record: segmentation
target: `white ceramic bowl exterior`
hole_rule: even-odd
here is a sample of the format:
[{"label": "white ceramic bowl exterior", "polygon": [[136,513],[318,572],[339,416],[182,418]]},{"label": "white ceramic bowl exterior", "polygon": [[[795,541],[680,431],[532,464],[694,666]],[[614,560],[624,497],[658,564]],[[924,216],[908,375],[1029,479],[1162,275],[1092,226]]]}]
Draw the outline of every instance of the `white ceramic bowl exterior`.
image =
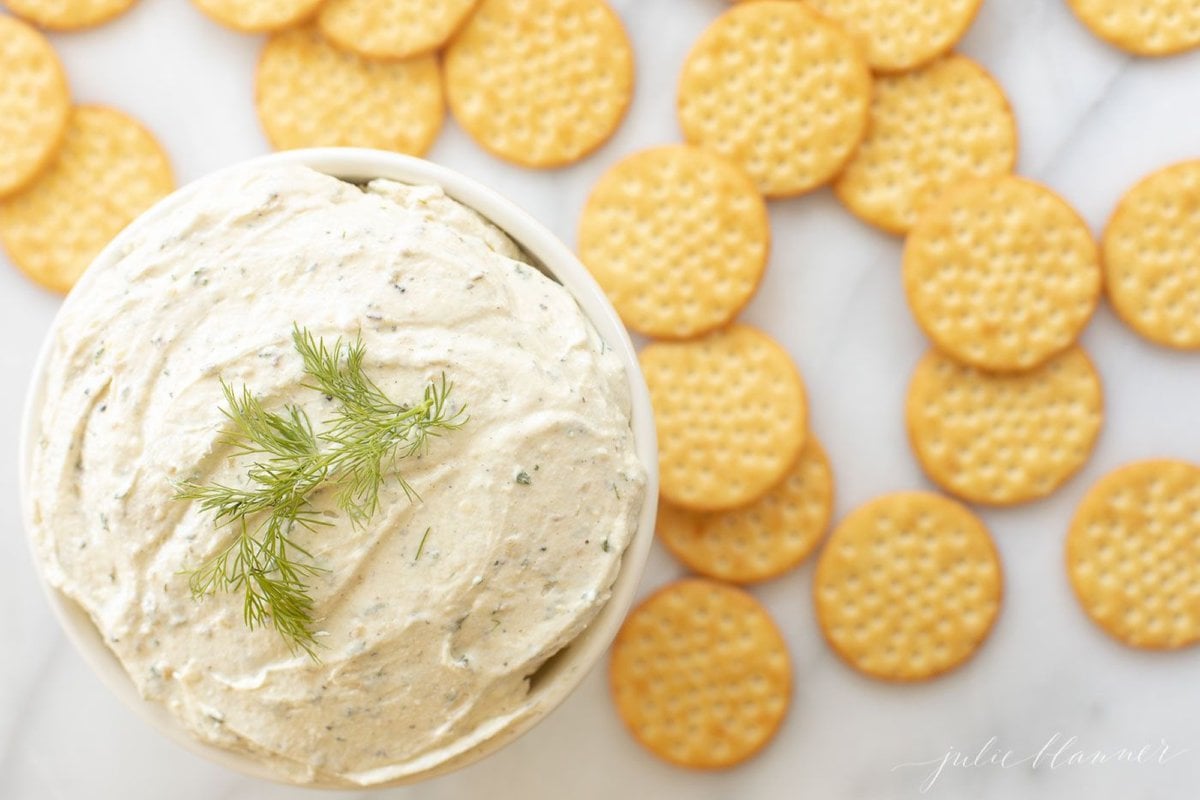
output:
[{"label": "white ceramic bowl exterior", "polygon": [[[395,783],[412,783],[449,772],[491,754],[532,727],[565,699],[602,657],[633,601],[653,537],[657,492],[657,446],[650,399],[631,340],[607,298],[578,259],[555,235],[508,200],[463,175],[424,160],[388,152],[353,148],[326,148],[280,152],[229,167],[302,165],[346,180],[360,182],[380,178],[442,187],[449,196],[480,213],[515,240],[547,274],[551,275],[571,293],[604,340],[614,348],[624,363],[632,402],[632,425],[637,453],[647,472],[647,499],[612,592],[612,596],[588,628],[540,672],[532,693],[536,708],[524,720],[449,761]],[[230,768],[257,777],[279,780],[279,776],[252,758],[210,745],[193,737],[162,706],[143,700],[114,654],[107,647],[85,611],[43,581],[52,607],[70,640],[105,684],[134,712],[187,749]],[[24,524],[30,530],[30,511],[27,486],[38,409],[41,403],[46,361],[58,329],[57,319],[43,344],[27,396],[20,447],[20,483]],[[203,189],[205,178],[181,188],[138,217],[100,253],[73,291],[86,291],[94,275],[115,263],[124,245],[139,229],[162,217]]]}]

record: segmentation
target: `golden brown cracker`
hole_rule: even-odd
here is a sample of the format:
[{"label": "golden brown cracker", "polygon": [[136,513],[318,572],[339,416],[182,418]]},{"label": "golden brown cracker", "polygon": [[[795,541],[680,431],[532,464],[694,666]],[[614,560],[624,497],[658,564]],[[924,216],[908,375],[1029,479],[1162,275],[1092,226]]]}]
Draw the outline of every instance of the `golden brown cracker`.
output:
[{"label": "golden brown cracker", "polygon": [[1102,254],[1107,295],[1115,311],[1132,329],[1153,342],[1170,347],[1190,349],[1200,348],[1200,159],[1169,166],[1146,177],[1127,192],[1118,205],[1102,237]]},{"label": "golden brown cracker", "polygon": [[912,447],[927,475],[945,490],[971,502],[998,505],[1022,503],[1047,496],[1078,471],[1090,457],[1102,426],[1104,401],[1100,379],[1086,353],[1074,346],[1031,371],[1019,373],[991,373],[961,364],[933,349],[916,366],[909,388],[906,407],[907,428]]},{"label": "golden brown cracker", "polygon": [[782,197],[804,193],[831,180],[852,157],[866,131],[871,95],[871,75],[857,45],[842,28],[802,4],[788,0],[760,0],[732,7],[708,27],[687,56],[678,89],[678,116],[687,141],[707,147],[741,165],[768,197]]},{"label": "golden brown cracker", "polygon": [[79,106],[72,111],[63,145],[53,161],[28,189],[0,203],[0,243],[17,266],[35,281],[55,291],[67,292],[103,247],[140,213],[174,189],[169,160],[153,136],[135,120],[113,109],[95,106]]},{"label": "golden brown cracker", "polygon": [[192,0],[203,12],[218,23],[235,30],[252,33],[273,32],[298,25],[313,15],[324,0]]},{"label": "golden brown cracker", "polygon": [[346,146],[371,147],[422,156],[434,142],[444,120],[444,103],[437,59],[431,55],[398,62],[371,61],[333,47],[312,27],[275,33],[267,42],[258,65],[256,100],[259,117],[270,143],[278,150],[317,146]]},{"label": "golden brown cracker", "polygon": [[1128,52],[1148,56],[1171,55],[1200,45],[1200,6],[1192,0],[1067,0],[1076,15],[1095,35]]},{"label": "golden brown cracker", "polygon": [[50,43],[34,28],[12,17],[0,15],[0,198],[13,194],[25,187],[43,170],[57,152],[66,130],[71,106],[70,94],[64,71]]},{"label": "golden brown cracker", "polygon": [[790,705],[791,667],[787,646],[767,611],[752,596],[739,589],[708,580],[692,579],[673,583],[657,591],[630,614],[614,641],[610,665],[610,685],[619,715],[637,740],[657,757],[682,766],[707,769],[731,767],[760,751],[776,733]]},{"label": "golden brown cracker", "polygon": [[983,68],[964,56],[953,54],[908,74],[881,77],[875,81],[869,132],[858,151],[834,183],[835,192],[847,208],[862,219],[889,232],[904,234],[915,224],[918,215],[950,187],[966,179],[988,177],[1010,173],[1016,164],[1018,138],[1015,119],[1003,90]]},{"label": "golden brown cracker", "polygon": [[714,153],[690,146],[674,145],[644,150],[621,161],[602,176],[589,197],[582,216],[579,238],[579,254],[628,327],[651,337],[686,338],[705,333],[729,322],[750,301],[765,269],[770,247],[770,231],[766,205],[754,184],[739,168]]},{"label": "golden brown cracker", "polygon": [[1089,228],[1070,205],[1045,186],[1014,176],[1002,176],[958,183],[922,214],[906,240],[903,259],[903,279],[908,302],[919,325],[940,349],[963,363],[995,371],[1019,371],[1035,367],[1072,345],[1094,312],[1102,286],[1097,248]]},{"label": "golden brown cracker", "polygon": [[862,45],[868,62],[872,69],[882,72],[903,72],[917,68],[948,52],[966,33],[982,4],[982,0],[806,0],[813,8],[842,24]]},{"label": "golden brown cracker", "polygon": [[1103,476],[1085,496],[1070,525],[1066,546],[1067,569],[1074,592],[1087,614],[1111,636],[1133,647],[1171,650],[1200,642],[1200,467],[1184,461],[1153,460],[1130,464]]},{"label": "golden brown cracker", "polygon": [[476,6],[479,0],[357,0],[328,0],[321,8],[317,23],[322,33],[336,45],[368,58],[401,59],[429,53],[441,48],[464,22]]},{"label": "golden brown cracker", "polygon": [[720,511],[746,505],[763,496],[783,479],[799,456],[807,435],[807,402],[802,380],[788,353],[766,334],[750,326],[736,323],[700,338],[679,342],[656,342],[641,350],[640,361],[649,388],[659,437],[660,492],[667,501],[691,510]]},{"label": "golden brown cracker", "polygon": [[660,503],[656,530],[659,540],[687,567],[698,574],[734,583],[753,583],[776,577],[796,566],[812,552],[827,530],[833,506],[834,486],[832,472],[824,450],[810,432],[799,459],[782,482],[757,501],[743,508],[717,513],[694,512],[678,508],[667,502]]},{"label": "golden brown cracker", "polygon": [[829,644],[845,662],[871,677],[894,681],[917,681],[939,675],[965,662],[985,640],[999,612],[1002,593],[1002,575],[999,557],[985,525],[964,506],[934,493],[900,492],[873,499],[847,516],[832,533],[820,556],[813,584],[818,622]]},{"label": "golden brown cracker", "polygon": [[447,97],[454,116],[477,143],[501,158],[527,167],[556,167],[575,162],[595,150],[613,134],[624,117],[633,95],[634,67],[632,47],[619,18],[603,0],[482,0],[476,12],[456,35],[444,53]]},{"label": "golden brown cracker", "polygon": [[114,18],[127,10],[134,4],[135,0],[2,0],[13,13],[41,27],[56,30],[72,30],[97,26]]}]

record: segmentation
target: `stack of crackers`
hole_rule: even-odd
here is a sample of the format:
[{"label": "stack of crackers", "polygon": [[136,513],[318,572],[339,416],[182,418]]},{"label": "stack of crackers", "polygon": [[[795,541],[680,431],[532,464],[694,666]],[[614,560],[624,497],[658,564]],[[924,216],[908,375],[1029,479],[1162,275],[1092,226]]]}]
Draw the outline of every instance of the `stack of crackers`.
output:
[{"label": "stack of crackers", "polygon": [[[834,483],[828,460],[809,428],[803,380],[785,351],[763,332],[735,320],[761,281],[771,243],[765,200],[795,196],[828,184],[849,211],[879,229],[905,237],[902,271],[908,304],[932,346],[913,371],[905,412],[912,448],[925,472],[943,492],[897,492],[868,502],[841,520],[822,548],[812,590],[818,623],[830,647],[849,665],[868,676],[897,682],[929,679],[963,664],[987,637],[1001,607],[1003,578],[999,555],[987,527],[966,504],[1005,506],[1043,499],[1083,468],[1103,426],[1103,393],[1097,370],[1077,341],[1106,287],[1120,316],[1154,342],[1200,348],[1200,162],[1177,166],[1142,183],[1122,204],[1100,248],[1076,210],[1047,187],[1016,175],[1017,127],[1004,90],[979,64],[951,50],[977,14],[981,0],[894,2],[758,0],[738,4],[710,24],[687,57],[678,88],[678,115],[686,144],[657,147],[627,157],[603,175],[584,208],[579,252],[630,328],[655,340],[640,354],[659,429],[661,485],[658,538],[695,576],[661,588],[632,613],[614,646],[610,676],[617,709],[635,737],[662,759],[691,767],[726,767],[750,757],[769,741],[787,712],[790,684],[787,650],[766,609],[735,584],[755,583],[788,572],[816,549],[830,522]],[[1176,462],[1149,462],[1109,475],[1086,499],[1069,531],[1068,572],[1086,611],[1124,642],[1169,648],[1200,640],[1200,468]],[[1121,2],[1072,3],[1081,16]],[[1174,30],[1170,15],[1145,24]],[[1129,561],[1139,558],[1146,569],[1132,575]]]}]

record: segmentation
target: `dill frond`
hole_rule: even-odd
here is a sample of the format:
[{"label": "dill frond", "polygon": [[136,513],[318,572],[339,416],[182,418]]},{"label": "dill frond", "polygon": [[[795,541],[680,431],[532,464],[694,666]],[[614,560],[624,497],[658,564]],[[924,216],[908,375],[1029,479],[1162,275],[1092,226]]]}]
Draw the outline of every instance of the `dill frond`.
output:
[{"label": "dill frond", "polygon": [[302,650],[317,660],[309,580],[325,571],[292,537],[298,527],[312,531],[331,522],[312,510],[311,498],[320,488],[333,487],[337,506],[357,525],[365,524],[378,511],[380,488],[393,475],[410,502],[419,498],[400,472],[401,461],[427,452],[429,439],[462,427],[467,421],[464,407],[451,411],[451,385],[444,377],[427,385],[419,403],[395,404],[365,372],[366,350],[361,338],[349,343],[339,339],[331,346],[297,325],[292,340],[311,382],[303,386],[323,393],[335,406],[325,428],[318,434],[306,412],[297,405],[284,405],[281,412],[269,411],[247,386],[238,391],[222,380],[225,405],[221,410],[230,425],[222,440],[237,456],[255,459],[246,467],[244,487],[186,481],[177,484],[176,498],[199,503],[201,511],[212,513],[216,527],[234,526],[234,539],[203,564],[187,572],[191,592],[197,600],[217,592],[243,592],[243,622],[252,630],[270,623],[293,651]]}]

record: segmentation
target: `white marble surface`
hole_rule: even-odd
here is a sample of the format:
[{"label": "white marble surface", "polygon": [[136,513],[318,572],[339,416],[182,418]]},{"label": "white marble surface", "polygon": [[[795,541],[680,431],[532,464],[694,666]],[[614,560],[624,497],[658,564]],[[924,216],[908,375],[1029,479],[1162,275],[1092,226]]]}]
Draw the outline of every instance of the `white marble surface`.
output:
[{"label": "white marble surface", "polygon": [[[872,800],[918,797],[930,766],[893,768],[902,763],[938,760],[951,748],[974,754],[996,738],[979,765],[946,769],[925,796],[952,798],[1192,798],[1200,781],[1200,649],[1176,654],[1139,654],[1116,645],[1085,620],[1066,585],[1061,558],[1065,525],[1090,481],[1129,458],[1160,455],[1200,458],[1200,357],[1168,353],[1144,344],[1102,309],[1084,337],[1106,379],[1109,419],[1097,451],[1083,475],[1046,503],[983,514],[997,537],[1007,572],[1006,607],[990,641],[967,668],[925,686],[899,687],[870,682],[842,666],[825,647],[810,612],[811,565],[755,590],[778,618],[795,658],[794,707],[777,739],[759,759],[724,774],[695,774],[668,766],[647,755],[625,734],[608,700],[604,670],[597,670],[562,708],[529,735],[482,764],[424,786],[378,793],[387,798],[807,797]],[[301,791],[245,779],[199,760],[156,735],[111,697],[62,638],[38,587],[19,522],[15,467],[18,419],[36,348],[59,302],[0,263],[0,451],[0,527],[0,797],[7,799],[305,798]],[[772,206],[776,245],[771,268],[746,317],[783,340],[798,361],[810,388],[815,428],[829,448],[838,478],[838,515],[884,490],[926,486],[905,442],[901,410],[907,375],[924,346],[901,297],[897,241],[859,224],[825,191]],[[990,67],[1010,93],[1022,136],[1020,170],[1059,189],[1098,230],[1123,189],[1155,166],[1200,154],[1200,53],[1158,61],[1133,60],[1091,38],[1058,0],[989,0],[961,49]],[[183,182],[266,149],[252,107],[252,72],[260,41],[218,29],[181,0],[144,0],[127,17],[94,32],[55,36],[79,101],[114,104],[142,118],[163,140]],[[451,122],[430,156],[506,192],[570,241],[587,190],[600,172],[626,152],[679,137],[673,117],[674,83],[688,46],[725,0],[613,0],[632,32],[639,65],[638,94],[630,116],[615,140],[583,165],[537,174],[503,164],[482,153]],[[1059,766],[1029,760],[1056,735],[1089,752],[1169,744],[1168,763]],[[644,592],[681,573],[667,555],[656,549],[644,580]],[[1011,749],[1007,768],[986,763]]]}]

